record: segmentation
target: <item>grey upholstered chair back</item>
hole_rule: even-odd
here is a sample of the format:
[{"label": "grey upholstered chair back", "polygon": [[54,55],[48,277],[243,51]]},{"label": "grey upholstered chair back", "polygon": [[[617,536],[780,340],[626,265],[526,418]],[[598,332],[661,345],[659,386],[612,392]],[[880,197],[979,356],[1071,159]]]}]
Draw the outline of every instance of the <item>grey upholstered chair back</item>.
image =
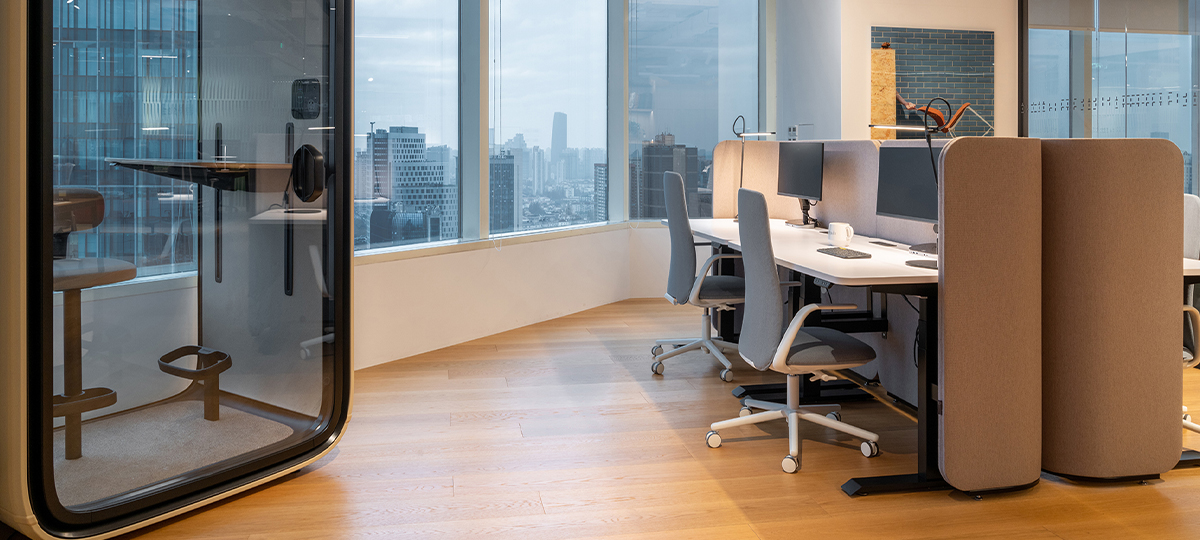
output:
[{"label": "grey upholstered chair back", "polygon": [[678,172],[666,171],[663,178],[664,192],[671,246],[671,254],[667,288],[667,295],[671,297],[676,304],[683,304],[687,302],[696,279],[696,254],[693,235],[689,222],[683,178]]},{"label": "grey upholstered chair back", "polygon": [[764,370],[768,369],[783,336],[784,325],[783,300],[777,267],[771,243],[767,203],[763,193],[741,188],[738,193],[739,228],[746,288],[744,319],[739,339],[739,354],[757,369]]}]

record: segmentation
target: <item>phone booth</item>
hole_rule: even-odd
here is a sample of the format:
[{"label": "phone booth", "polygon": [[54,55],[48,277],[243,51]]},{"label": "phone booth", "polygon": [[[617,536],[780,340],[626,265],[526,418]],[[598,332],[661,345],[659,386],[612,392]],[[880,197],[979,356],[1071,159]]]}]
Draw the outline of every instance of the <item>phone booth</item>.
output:
[{"label": "phone booth", "polygon": [[124,0],[53,2],[20,0],[0,7],[4,54],[24,61],[5,64],[0,91],[10,135],[0,155],[5,160],[0,237],[0,416],[0,520],[33,538],[108,538],[199,507],[297,470],[333,449],[349,417],[351,378],[348,340],[352,137],[349,105],[350,13],[347,0]]}]

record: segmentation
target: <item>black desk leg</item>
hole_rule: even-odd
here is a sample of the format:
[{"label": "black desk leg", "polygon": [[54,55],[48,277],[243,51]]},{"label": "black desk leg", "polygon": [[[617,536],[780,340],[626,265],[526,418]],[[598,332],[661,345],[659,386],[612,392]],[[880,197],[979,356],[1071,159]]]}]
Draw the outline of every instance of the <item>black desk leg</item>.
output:
[{"label": "black desk leg", "polygon": [[938,416],[936,379],[938,371],[938,355],[936,333],[938,328],[936,296],[920,299],[920,311],[918,353],[918,472],[913,474],[852,478],[841,487],[849,495],[866,495],[870,493],[887,493],[953,489],[941,476],[938,464]]},{"label": "black desk leg", "polygon": [[[713,310],[714,323],[719,339],[733,343],[737,343],[735,312],[731,310]],[[736,275],[736,261],[732,259],[723,259],[715,262],[713,275],[724,275],[731,276]],[[739,252],[725,245],[714,242],[712,246],[713,255],[722,254],[738,254]]]}]

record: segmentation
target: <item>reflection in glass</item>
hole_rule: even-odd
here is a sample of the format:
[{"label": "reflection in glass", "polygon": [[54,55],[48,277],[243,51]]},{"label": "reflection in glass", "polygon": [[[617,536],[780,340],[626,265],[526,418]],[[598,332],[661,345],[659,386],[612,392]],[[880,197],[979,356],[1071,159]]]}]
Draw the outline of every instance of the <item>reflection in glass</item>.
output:
[{"label": "reflection in glass", "polygon": [[758,2],[754,0],[695,0],[683,2],[664,0],[629,0],[629,137],[630,219],[658,219],[666,217],[662,181],[664,171],[674,171],[684,175],[689,213],[696,217],[712,217],[711,165],[713,152],[718,142],[735,138],[731,128],[734,119],[742,114],[747,120],[745,132],[758,132]]},{"label": "reflection in glass", "polygon": [[1197,135],[1199,112],[1197,93],[1200,71],[1197,36],[1187,29],[1196,27],[1197,14],[1168,2],[1169,9],[1150,9],[1143,3],[1124,0],[1100,0],[1085,11],[1054,9],[1051,4],[1031,3],[1029,42],[1029,135],[1033,137],[1071,137],[1094,138],[1141,137],[1169,139],[1181,148],[1185,163],[1185,193],[1199,192],[1192,163],[1200,142]]},{"label": "reflection in glass", "polygon": [[[54,356],[42,371],[54,382],[43,415],[53,465],[46,479],[49,498],[76,514],[145,507],[255,460],[296,449],[330,419],[334,393],[334,350],[332,190],[314,189],[336,177],[330,70],[330,8],[324,0],[119,0],[103,1],[53,2],[53,177],[43,179],[52,215],[52,272],[53,315]],[[293,169],[293,155],[310,158]]]}]

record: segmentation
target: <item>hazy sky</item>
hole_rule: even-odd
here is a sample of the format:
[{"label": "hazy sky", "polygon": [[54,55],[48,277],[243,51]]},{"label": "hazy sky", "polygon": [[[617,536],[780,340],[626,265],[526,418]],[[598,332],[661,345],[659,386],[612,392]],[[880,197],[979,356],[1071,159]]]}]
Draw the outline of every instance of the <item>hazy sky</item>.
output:
[{"label": "hazy sky", "polygon": [[[549,147],[554,112],[565,112],[568,117],[568,147],[605,147],[606,138],[606,1],[600,0],[492,0],[491,48],[499,67],[491,67],[492,74],[500,73],[499,81],[492,81],[489,118],[493,128],[498,126],[497,143],[503,142],[516,133],[524,133],[527,144]],[[458,40],[457,3],[435,0],[360,0],[356,1],[355,82],[355,133],[367,133],[373,120],[377,129],[403,125],[420,127],[430,145],[447,144],[457,148]],[[356,146],[365,147],[366,137],[357,137]]]}]

